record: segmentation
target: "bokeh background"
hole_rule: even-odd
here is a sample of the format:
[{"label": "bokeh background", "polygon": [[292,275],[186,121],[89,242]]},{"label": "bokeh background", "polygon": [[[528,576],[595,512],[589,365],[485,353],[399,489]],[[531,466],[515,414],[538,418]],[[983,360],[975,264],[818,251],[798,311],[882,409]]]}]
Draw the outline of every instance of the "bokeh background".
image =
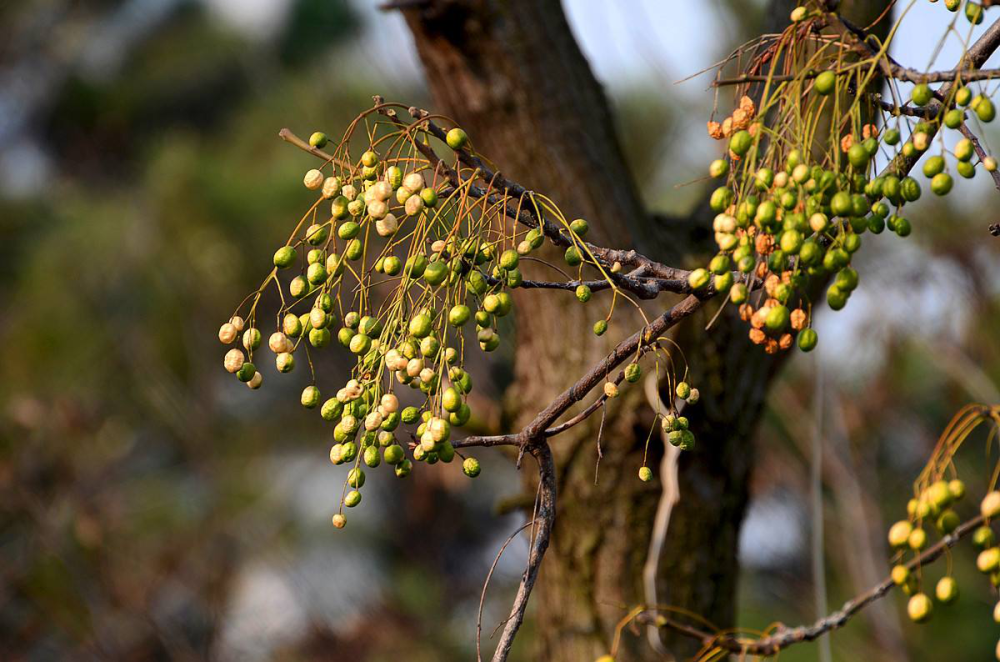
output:
[{"label": "bokeh background", "polygon": [[[271,255],[309,202],[300,180],[309,158],[276,138],[285,125],[303,136],[318,128],[336,136],[377,92],[400,102],[429,106],[421,69],[400,16],[362,0],[13,0],[0,4],[0,654],[2,660],[470,660],[481,585],[500,545],[522,522],[520,484],[508,457],[480,452],[486,470],[474,483],[451,467],[429,467],[400,482],[377,470],[348,531],[329,526],[346,470],[328,464],[329,430],[296,403],[306,375],[282,377],[264,365],[267,388],[252,393],[222,370],[217,328],[268,269]],[[884,529],[902,514],[912,483],[945,423],[967,401],[1000,403],[1000,240],[989,237],[998,195],[982,173],[947,199],[916,204],[911,238],[877,237],[861,254],[862,285],[844,312],[819,314],[820,350],[792,360],[774,390],[756,442],[760,459],[742,541],[741,626],[811,621],[817,614],[816,558],[825,566],[825,602],[831,609],[881,578],[887,570]],[[564,0],[571,24],[619,114],[621,136],[643,193],[653,208],[683,213],[706,192],[702,172],[718,150],[702,128],[714,101],[705,76],[676,82],[709,66],[764,24],[763,0],[696,2]],[[980,660],[990,658],[998,633],[990,617],[994,598],[972,566],[973,552],[965,545],[953,555],[964,598],[923,628],[906,623],[901,597],[892,595],[832,639],[833,660]],[[908,15],[893,55],[908,65],[928,67],[947,20],[940,7],[919,1]],[[500,562],[486,599],[485,633],[504,616],[524,562],[526,544],[517,539]],[[974,494],[986,487],[984,434],[972,437],[960,463]],[[508,346],[476,379],[495,395],[506,385]],[[951,68],[966,32],[951,33],[937,57],[937,68]],[[828,659],[823,647],[813,643],[783,653],[782,660]],[[819,493],[811,481],[817,435],[822,438]],[[319,369],[334,374],[344,365],[326,356]],[[501,425],[485,402],[484,430]],[[516,659],[533,659],[523,640]]]}]

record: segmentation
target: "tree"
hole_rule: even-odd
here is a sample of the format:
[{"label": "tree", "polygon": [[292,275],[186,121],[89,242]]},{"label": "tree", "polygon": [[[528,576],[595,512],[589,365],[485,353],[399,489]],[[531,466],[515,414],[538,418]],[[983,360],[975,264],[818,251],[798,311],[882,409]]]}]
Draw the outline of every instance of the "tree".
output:
[{"label": "tree", "polygon": [[[401,3],[443,116],[377,99],[330,154],[323,134],[306,143],[285,131],[283,137],[324,160],[335,175],[310,170],[305,185],[324,192],[275,259],[276,269],[252,298],[250,334],[256,302],[281,268],[295,265],[303,241],[316,246],[289,293],[299,301],[318,292],[315,318],[286,317],[270,346],[290,370],[294,347],[329,343],[327,324],[350,261],[360,259],[360,306],[345,302],[340,340],[359,356],[359,375],[323,407],[324,417],[341,422],[331,460],[358,463],[346,489],[348,508],[360,501],[364,464],[378,464],[378,447],[353,441],[363,418],[374,440],[390,448],[397,475],[411,470],[395,432],[399,402],[371,380],[380,370],[405,372],[400,381],[419,379],[429,414],[409,446],[416,459],[448,459],[456,449],[507,445],[536,458],[540,472],[525,479],[536,499],[530,563],[494,658],[504,660],[537,580],[540,657],[551,660],[595,658],[613,647],[622,604],[646,606],[633,617],[665,630],[663,645],[680,656],[691,656],[708,643],[765,655],[806,636],[781,635],[756,643],[707,634],[657,612],[657,603],[684,609],[723,627],[733,625],[737,538],[754,457],[745,447],[772,377],[793,341],[806,351],[816,343],[809,325],[809,302],[825,288],[831,308],[843,307],[859,276],[848,264],[863,232],[909,234],[902,207],[920,196],[919,183],[907,176],[942,125],[963,131],[968,142],[955,168],[973,173],[972,152],[991,174],[996,169],[963,121],[965,104],[984,122],[992,118],[992,103],[964,85],[992,75],[978,70],[996,47],[1000,26],[989,29],[952,71],[925,73],[903,68],[878,47],[878,34],[888,35],[883,2],[838,11],[835,2],[795,9],[777,37],[763,37],[733,55],[736,74],[714,84],[739,91],[727,123],[709,124],[709,132],[728,141],[728,158],[712,164],[712,175],[726,179],[704,208],[689,219],[659,219],[642,208],[617,141],[608,104],[572,37],[558,2]],[[496,348],[498,324],[514,291],[518,314],[514,398],[538,407],[516,406],[510,434],[448,440],[448,426],[464,423],[468,373],[437,358],[451,326],[462,327],[472,311],[460,309],[467,290],[477,295],[480,347]],[[547,290],[574,289],[582,302],[601,291],[648,302],[673,294],[685,297],[665,310],[649,303],[611,318],[610,328],[593,334],[594,313]],[[671,506],[650,483],[630,477],[638,466],[659,465],[660,445],[649,446],[653,413],[666,438],[691,453],[664,448],[675,463],[682,500]],[[532,254],[550,262],[561,253],[571,268],[583,263],[597,273],[558,281],[524,278],[518,260]],[[718,292],[733,300],[709,334],[690,322],[678,337],[686,365],[659,338],[686,318],[701,315]],[[876,177],[872,160],[879,148],[900,144],[895,127],[880,133],[874,118],[883,112],[920,119],[890,164]],[[656,590],[643,585],[639,564],[651,542],[656,509],[669,511],[670,529],[654,572]],[[367,268],[401,279],[388,310],[366,302]],[[656,358],[658,399],[619,384],[637,381],[643,354]],[[423,292],[413,304],[407,290],[421,277],[430,287],[455,286],[460,298],[437,304]],[[983,522],[973,518],[913,561],[927,562]],[[397,266],[392,249],[405,244],[391,238],[409,220],[417,236]],[[370,135],[360,165],[348,147],[362,120]],[[236,348],[228,366],[246,382],[260,384]],[[932,191],[946,194],[952,180],[929,158]],[[699,237],[712,222],[719,253],[706,268],[688,270],[717,248]],[[603,382],[605,391],[562,424],[557,421]],[[898,81],[916,82],[912,105],[903,105],[895,95]],[[372,231],[391,239],[371,260],[364,253]],[[333,221],[308,220],[323,200],[333,200]],[[220,338],[233,343],[244,329],[242,317],[224,326]],[[635,637],[625,640],[636,660],[655,655]],[[806,129],[795,128],[799,99],[807,99]],[[429,229],[440,217],[451,229],[434,242]],[[303,405],[317,407],[321,397],[312,386],[303,393]],[[594,481],[594,457],[582,451],[598,445],[600,481]],[[816,626],[815,635],[842,624],[837,617]],[[965,13],[975,23],[983,8],[967,2]],[[893,101],[880,97],[881,80],[889,79]],[[416,409],[400,415],[404,423],[418,423]],[[441,144],[452,148],[452,162],[440,157]],[[243,343],[251,352],[261,340],[253,335]],[[466,473],[477,474],[478,466],[466,459]],[[494,223],[516,228],[509,238]],[[834,127],[818,133],[812,123]]]}]

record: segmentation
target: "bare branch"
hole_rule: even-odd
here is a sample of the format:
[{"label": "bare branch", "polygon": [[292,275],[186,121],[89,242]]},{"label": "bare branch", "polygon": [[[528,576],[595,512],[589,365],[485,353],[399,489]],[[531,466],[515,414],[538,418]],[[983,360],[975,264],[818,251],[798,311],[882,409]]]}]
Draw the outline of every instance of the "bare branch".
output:
[{"label": "bare branch", "polygon": [[546,442],[538,440],[530,446],[530,452],[539,463],[539,485],[540,497],[537,518],[539,525],[534,531],[534,540],[529,553],[528,563],[518,589],[511,612],[494,653],[493,662],[504,662],[508,656],[516,634],[522,623],[530,594],[535,584],[543,557],[548,546],[555,520],[557,490],[554,464],[550,448]]}]

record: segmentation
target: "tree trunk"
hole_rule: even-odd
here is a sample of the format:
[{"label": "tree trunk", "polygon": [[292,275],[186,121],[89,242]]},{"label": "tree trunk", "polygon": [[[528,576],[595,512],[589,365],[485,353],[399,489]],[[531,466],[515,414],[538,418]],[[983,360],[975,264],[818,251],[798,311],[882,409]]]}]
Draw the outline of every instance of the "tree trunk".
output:
[{"label": "tree trunk", "polygon": [[[436,0],[404,12],[425,68],[437,111],[453,117],[470,135],[473,145],[506,175],[554,200],[568,217],[589,219],[595,243],[660,251],[653,258],[671,259],[661,233],[672,231],[647,216],[618,143],[608,102],[572,35],[558,0]],[[587,662],[609,651],[616,626],[631,607],[644,603],[642,573],[661,490],[658,484],[637,480],[653,414],[639,387],[628,387],[608,410],[601,437],[603,454],[597,475],[599,416],[550,442],[556,459],[560,495],[554,534],[532,600],[536,612],[537,658],[555,662]],[[745,511],[753,454],[748,444],[777,364],[748,342],[744,325],[724,315],[707,334],[704,319],[689,320],[682,332],[684,350],[703,397],[696,410],[688,411],[699,446],[679,459],[681,499],[673,511],[659,569],[658,601],[702,615],[721,627],[734,626],[739,528]],[[590,329],[605,314],[607,298],[580,305],[570,293],[533,290],[516,292],[517,347],[514,384],[508,396],[515,426],[527,421],[623,337],[639,326],[638,317],[616,313],[616,318],[629,318],[598,339]],[[663,659],[641,637],[624,636],[622,660]],[[691,657],[699,645],[664,635],[665,644],[678,658]],[[657,435],[652,436],[647,463],[655,469],[664,451]],[[678,223],[669,239],[675,246],[691,244]],[[664,308],[672,303],[665,295],[655,304]]]}]

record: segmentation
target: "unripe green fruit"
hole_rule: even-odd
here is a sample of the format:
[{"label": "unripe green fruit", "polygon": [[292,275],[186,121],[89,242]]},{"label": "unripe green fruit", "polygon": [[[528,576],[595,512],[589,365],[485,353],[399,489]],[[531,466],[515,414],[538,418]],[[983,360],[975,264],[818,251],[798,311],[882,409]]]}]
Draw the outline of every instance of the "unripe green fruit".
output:
[{"label": "unripe green fruit", "polygon": [[236,372],[238,380],[245,383],[249,383],[253,378],[256,373],[255,366],[249,362],[244,362]]},{"label": "unripe green fruit", "polygon": [[854,168],[859,169],[867,167],[870,159],[869,153],[861,143],[855,143],[848,149],[848,159],[850,163]]},{"label": "unripe green fruit", "polygon": [[404,424],[412,424],[420,420],[421,411],[416,407],[410,406],[405,408],[404,408],[401,414],[401,419]]},{"label": "unripe green fruit", "polygon": [[732,152],[740,156],[746,155],[753,143],[753,138],[747,130],[741,130],[733,134],[729,142],[729,147]]},{"label": "unripe green fruit", "polygon": [[676,396],[682,399],[687,399],[691,393],[691,389],[690,385],[683,381],[678,383],[675,389]]},{"label": "unripe green fruit", "polygon": [[788,254],[793,255],[798,254],[803,244],[803,238],[801,232],[791,229],[783,232],[779,242],[781,250]]},{"label": "unripe green fruit", "polygon": [[608,324],[606,320],[599,320],[594,324],[593,329],[594,334],[598,336],[602,336],[607,330]]},{"label": "unripe green fruit", "polygon": [[425,337],[431,332],[432,326],[431,318],[426,313],[422,313],[415,316],[410,320],[409,327],[409,333],[416,338],[421,338]]},{"label": "unripe green fruit", "polygon": [[575,246],[571,246],[566,249],[564,256],[565,262],[572,267],[578,266],[582,261],[582,257],[579,249]]},{"label": "unripe green fruit", "polygon": [[959,161],[956,165],[956,170],[962,178],[970,179],[974,177],[976,173],[975,166],[969,161]]},{"label": "unripe green fruit", "polygon": [[995,107],[992,101],[988,98],[982,97],[978,105],[974,99],[973,103],[974,109],[980,120],[987,123],[992,121],[995,117],[996,113]]},{"label": "unripe green fruit", "polygon": [[923,166],[923,173],[927,178],[932,178],[944,170],[945,162],[943,157],[938,155],[928,157]]},{"label": "unripe green fruit", "polygon": [[975,25],[980,24],[983,20],[984,11],[982,6],[970,0],[970,1],[966,3],[965,10],[965,18],[971,23]]},{"label": "unripe green fruit", "polygon": [[463,473],[468,476],[473,478],[479,475],[481,470],[479,461],[473,457],[468,457],[463,462]]},{"label": "unripe green fruit", "polygon": [[383,265],[383,270],[385,274],[392,276],[398,275],[402,270],[402,263],[399,258],[392,256],[384,258]]},{"label": "unripe green fruit", "polygon": [[713,285],[716,291],[721,292],[728,292],[732,286],[734,281],[734,276],[730,271],[725,273],[721,274],[714,277]]},{"label": "unripe green fruit", "polygon": [[883,136],[883,141],[888,145],[892,146],[897,145],[901,137],[899,130],[895,128],[891,128],[886,130]]},{"label": "unripe green fruit", "polygon": [[304,297],[310,292],[311,287],[307,279],[302,276],[295,276],[289,284],[289,292],[291,296],[297,299]]},{"label": "unripe green fruit", "polygon": [[944,117],[944,122],[945,126],[951,129],[955,129],[960,126],[964,117],[964,112],[961,110],[956,108],[947,112]]},{"label": "unripe green fruit", "polygon": [[467,323],[470,318],[471,314],[470,308],[462,303],[451,308],[448,316],[448,320],[451,325],[455,327],[460,327]]},{"label": "unripe green fruit", "polygon": [[790,313],[787,307],[783,305],[772,306],[765,319],[765,323],[768,329],[773,332],[778,332],[784,330],[788,325],[790,317]]},{"label": "unripe green fruit", "polygon": [[859,278],[856,270],[850,267],[846,267],[837,273],[834,283],[841,290],[845,292],[850,292],[857,288]]},{"label": "unripe green fruit", "polygon": [[349,346],[351,352],[358,355],[367,353],[371,347],[371,340],[366,334],[358,333],[352,337]]},{"label": "unripe green fruit", "polygon": [[447,264],[441,261],[434,261],[427,265],[423,274],[424,279],[429,285],[434,286],[440,285],[447,278],[450,273]]},{"label": "unripe green fruit", "polygon": [[944,534],[948,534],[954,531],[961,522],[959,515],[953,509],[946,509],[939,517],[936,523],[939,530]]},{"label": "unripe green fruit", "polygon": [[314,328],[309,331],[308,338],[310,345],[319,348],[323,347],[329,344],[332,338],[330,331],[326,328],[318,329]]},{"label": "unripe green fruit", "polygon": [[300,397],[300,401],[303,406],[310,409],[314,408],[318,405],[320,397],[320,390],[315,386],[311,385],[304,388]]},{"label": "unripe green fruit", "polygon": [[846,304],[848,295],[833,284],[827,289],[827,302],[831,309],[836,310],[841,310]]},{"label": "unripe green fruit", "polygon": [[287,268],[293,264],[297,256],[296,250],[290,246],[283,246],[276,251],[273,258],[274,265],[279,268]]},{"label": "unripe green fruit", "polygon": [[328,142],[328,138],[325,133],[317,131],[310,136],[309,143],[312,147],[321,148],[325,147]]},{"label": "unripe green fruit", "polygon": [[986,525],[984,525],[977,528],[973,533],[972,541],[974,546],[978,549],[982,550],[991,547],[995,541],[995,537],[992,528]]},{"label": "unripe green fruit", "polygon": [[716,159],[709,166],[709,175],[714,178],[723,177],[729,172],[729,163],[724,159]]},{"label": "unripe green fruit", "polygon": [[943,196],[948,194],[952,188],[954,183],[952,178],[948,173],[941,172],[934,176],[931,181],[931,189],[936,195]]},{"label": "unripe green fruit", "polygon": [[426,207],[433,208],[437,205],[438,199],[438,194],[433,188],[427,187],[420,190],[420,197]]},{"label": "unripe green fruit", "polygon": [[726,187],[718,187],[712,194],[710,198],[710,208],[715,212],[720,213],[724,211],[732,204],[733,196],[734,195],[732,190]]},{"label": "unripe green fruit", "polygon": [[387,464],[393,465],[397,465],[404,459],[405,455],[404,449],[399,444],[392,444],[385,448],[383,454],[383,458]]},{"label": "unripe green fruit", "polygon": [[711,272],[715,274],[721,274],[727,272],[731,266],[731,261],[728,255],[720,254],[712,258],[708,267]]},{"label": "unripe green fruit", "polygon": [[333,421],[337,420],[342,416],[344,407],[342,403],[335,398],[329,398],[323,405],[320,412],[323,419],[329,421]]},{"label": "unripe green fruit", "polygon": [[733,285],[732,285],[729,291],[729,296],[732,303],[738,305],[745,303],[748,298],[749,292],[745,283],[738,283]]},{"label": "unripe green fruit", "polygon": [[357,506],[361,501],[362,496],[360,492],[356,490],[351,490],[345,495],[344,500],[344,505],[349,508]]},{"label": "unripe green fruit", "polygon": [[690,287],[694,290],[698,290],[704,288],[708,283],[710,278],[710,274],[705,268],[699,268],[694,270],[689,274],[688,281]]},{"label": "unripe green fruit", "polygon": [[311,224],[306,231],[306,238],[309,244],[316,246],[324,243],[327,239],[329,235],[329,226],[327,225]]},{"label": "unripe green fruit", "polygon": [[446,144],[454,150],[460,150],[468,143],[468,137],[465,131],[460,128],[456,127],[449,130],[446,135]]},{"label": "unripe green fruit", "polygon": [[297,315],[288,312],[283,319],[282,326],[283,332],[290,338],[296,338],[300,336],[302,332],[302,326]]},{"label": "unripe green fruit", "polygon": [[925,83],[920,83],[914,87],[911,96],[911,98],[914,104],[920,107],[926,106],[930,102],[933,97],[933,93],[930,87]]},{"label": "unripe green fruit", "polygon": [[348,472],[347,482],[350,487],[357,489],[363,486],[366,478],[365,473],[361,468],[353,468]]},{"label": "unripe green fruit", "polygon": [[832,71],[822,71],[816,78],[814,84],[814,88],[820,95],[828,95],[834,90],[836,82],[836,74]]},{"label": "unripe green fruit", "polygon": [[[589,231],[589,223],[585,219],[579,218],[570,223],[570,230],[579,237],[585,236]],[[539,246],[533,246],[536,248]]]},{"label": "unripe green fruit", "polygon": [[905,237],[911,234],[912,228],[910,221],[903,217],[895,217],[895,225],[893,229],[899,237]]},{"label": "unripe green fruit", "polygon": [[317,285],[324,282],[328,276],[325,266],[319,263],[313,263],[308,266],[306,278],[313,285]]},{"label": "unripe green fruit", "polygon": [[797,340],[798,347],[805,352],[811,352],[815,347],[818,340],[818,336],[815,330],[811,328],[806,328],[799,332]]},{"label": "unripe green fruit", "polygon": [[516,250],[512,249],[507,249],[501,254],[499,262],[501,268],[508,270],[516,268],[519,262],[519,256]]},{"label": "unripe green fruit", "polygon": [[582,284],[576,287],[575,294],[576,298],[582,303],[588,302],[592,298],[592,293],[590,287],[584,284]]},{"label": "unripe green fruit", "polygon": [[653,476],[652,471],[649,467],[644,466],[639,469],[638,476],[641,481],[646,482],[650,482]]},{"label": "unripe green fruit", "polygon": [[843,217],[850,215],[853,209],[852,202],[849,192],[839,191],[831,199],[830,205],[832,215]]},{"label": "unripe green fruit", "polygon": [[641,377],[642,371],[640,365],[637,363],[631,363],[626,368],[624,372],[625,378],[629,383],[636,383]]}]

